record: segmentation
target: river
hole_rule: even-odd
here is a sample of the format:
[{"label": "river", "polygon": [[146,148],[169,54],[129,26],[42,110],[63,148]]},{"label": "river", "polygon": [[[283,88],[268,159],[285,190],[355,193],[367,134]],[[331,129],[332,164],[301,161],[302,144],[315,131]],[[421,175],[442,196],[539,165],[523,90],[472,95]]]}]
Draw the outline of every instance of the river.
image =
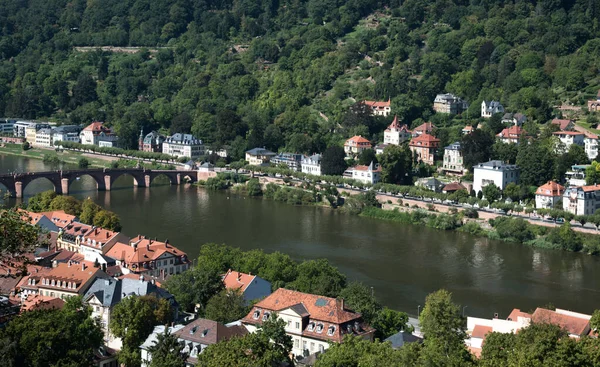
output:
[{"label": "river", "polygon": [[[375,294],[386,306],[415,315],[429,293],[441,288],[451,290],[455,302],[465,307],[465,315],[491,318],[496,313],[504,319],[513,308],[529,311],[551,303],[557,307],[588,313],[599,307],[600,258],[554,250],[534,249],[520,245],[489,240],[457,232],[444,231],[343,214],[330,209],[317,207],[298,207],[262,199],[240,197],[224,192],[213,192],[187,185],[178,186],[158,185],[147,188],[132,188],[132,177],[120,177],[111,192],[96,192],[94,181],[88,176],[71,185],[71,194],[81,199],[89,197],[99,204],[120,215],[124,233],[131,236],[141,234],[166,239],[195,258],[201,244],[208,242],[223,243],[247,250],[259,248],[268,252],[281,251],[299,260],[325,258],[347,275],[349,281],[358,280],[373,288]],[[42,161],[13,156],[0,156],[0,172],[54,170]],[[26,187],[25,196],[53,188],[48,181],[40,178]]]}]

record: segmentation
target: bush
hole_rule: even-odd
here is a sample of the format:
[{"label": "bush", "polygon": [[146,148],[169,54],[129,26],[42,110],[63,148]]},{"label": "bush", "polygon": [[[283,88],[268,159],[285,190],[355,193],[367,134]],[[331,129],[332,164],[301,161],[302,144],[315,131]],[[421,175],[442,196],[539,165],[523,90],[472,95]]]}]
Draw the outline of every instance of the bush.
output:
[{"label": "bush", "polygon": [[31,146],[29,142],[24,142],[22,145],[22,149],[23,151],[27,151],[27,150],[31,149]]},{"label": "bush", "polygon": [[246,190],[248,195],[251,196],[260,196],[263,194],[261,185],[258,179],[250,179],[246,184]]},{"label": "bush", "polygon": [[467,233],[478,236],[483,235],[485,232],[478,223],[472,221],[465,223],[460,229],[459,227],[459,231]]},{"label": "bush", "polygon": [[472,208],[468,208],[463,210],[463,215],[468,218],[479,218],[479,215],[477,210]]},{"label": "bush", "polygon": [[81,157],[78,161],[78,167],[84,169],[89,167],[90,163],[88,159],[84,157]]}]

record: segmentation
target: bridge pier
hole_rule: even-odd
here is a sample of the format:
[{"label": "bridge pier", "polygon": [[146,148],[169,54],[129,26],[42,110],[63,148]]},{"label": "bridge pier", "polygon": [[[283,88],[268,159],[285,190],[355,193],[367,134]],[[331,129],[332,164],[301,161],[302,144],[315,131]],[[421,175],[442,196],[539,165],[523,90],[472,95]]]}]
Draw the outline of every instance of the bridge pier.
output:
[{"label": "bridge pier", "polygon": [[18,198],[22,198],[23,196],[23,183],[19,181],[16,181],[15,184],[15,197]]},{"label": "bridge pier", "polygon": [[177,173],[176,178],[176,183],[177,185],[181,185],[181,174],[179,173]]},{"label": "bridge pier", "polygon": [[150,187],[151,183],[151,176],[149,175],[144,175],[144,179],[146,187]]},{"label": "bridge pier", "polygon": [[69,179],[67,178],[62,178],[61,180],[61,184],[62,194],[64,195],[68,195],[69,193]]},{"label": "bridge pier", "polygon": [[145,176],[143,182],[142,180],[135,177],[134,176],[133,183],[134,187],[146,187],[150,186],[146,184],[146,181]]},{"label": "bridge pier", "polygon": [[105,190],[107,191],[111,191],[111,176],[109,175],[105,175],[104,178],[105,186]]}]

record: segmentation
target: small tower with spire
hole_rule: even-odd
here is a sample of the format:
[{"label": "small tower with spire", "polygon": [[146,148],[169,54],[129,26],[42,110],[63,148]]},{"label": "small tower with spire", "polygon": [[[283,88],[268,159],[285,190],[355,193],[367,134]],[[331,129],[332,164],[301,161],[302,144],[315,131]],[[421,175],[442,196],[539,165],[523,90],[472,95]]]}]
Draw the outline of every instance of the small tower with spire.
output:
[{"label": "small tower with spire", "polygon": [[140,131],[139,139],[138,144],[138,150],[143,151],[144,149],[143,140],[144,142],[143,127]]}]

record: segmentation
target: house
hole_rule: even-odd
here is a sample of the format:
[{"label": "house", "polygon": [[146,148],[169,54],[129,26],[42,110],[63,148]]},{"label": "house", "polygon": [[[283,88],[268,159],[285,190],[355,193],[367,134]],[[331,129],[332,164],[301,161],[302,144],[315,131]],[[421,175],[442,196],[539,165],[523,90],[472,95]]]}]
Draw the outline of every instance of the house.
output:
[{"label": "house", "polygon": [[446,185],[442,188],[442,192],[448,194],[450,194],[460,190],[464,190],[467,191],[467,187],[466,187],[459,182],[453,182]]},{"label": "house", "polygon": [[532,315],[531,320],[535,323],[547,323],[557,325],[559,326],[568,333],[569,337],[578,339],[589,334],[591,330],[590,323],[591,315],[587,315],[557,308],[554,310],[550,310],[542,308],[537,308]]},{"label": "house", "polygon": [[104,263],[108,262],[103,258],[114,245],[119,242],[127,242],[130,238],[121,233],[98,227],[92,226],[90,229],[77,238],[75,240],[79,253],[83,255],[86,261]]},{"label": "house", "polygon": [[239,290],[243,295],[247,305],[251,304],[251,301],[263,298],[271,294],[271,283],[255,275],[243,273],[229,269],[227,273],[223,275],[223,282],[226,289]]},{"label": "house", "polygon": [[80,126],[76,125],[64,125],[55,128],[53,132],[52,141],[52,145],[57,146],[62,141],[80,143],[80,134],[81,130]]},{"label": "house", "polygon": [[372,145],[370,141],[366,139],[361,136],[354,136],[347,140],[344,145],[344,150],[347,156],[357,156],[362,152],[367,149],[371,149]]},{"label": "house", "polygon": [[[13,135],[16,137],[26,137],[26,128],[33,128],[33,130],[37,132],[39,130],[43,128],[50,128],[50,125],[47,123],[42,123],[30,121],[26,121],[18,120],[19,121],[14,121],[13,125]],[[30,142],[33,140],[26,140]],[[29,137],[35,137],[33,135]]]},{"label": "house", "polygon": [[586,169],[591,165],[573,165],[570,170],[565,173],[565,178],[567,186],[586,186]]},{"label": "house", "polygon": [[598,143],[599,139],[597,135],[587,132],[585,133],[584,144],[584,148],[586,153],[588,157],[588,159],[593,160],[598,156]]},{"label": "house", "polygon": [[392,144],[381,143],[381,144],[376,145],[374,149],[376,154],[376,155],[383,154],[384,151],[386,147],[392,145]]},{"label": "house", "polygon": [[[225,325],[215,321],[200,318],[195,320],[187,325],[175,325],[169,328],[170,333],[177,338],[178,342],[184,345],[182,352],[188,355],[186,363],[186,367],[194,367],[197,363],[197,356],[201,353],[209,346],[229,339],[233,337],[241,337],[249,333],[243,326],[236,324],[231,324]],[[158,340],[157,335],[165,333],[165,326],[156,326],[153,332],[140,347],[141,351],[142,367],[147,367],[153,358],[149,351],[150,347],[154,346]]]},{"label": "house", "polygon": [[461,131],[463,135],[467,135],[473,132],[474,130],[473,126],[469,125],[466,125]]},{"label": "house", "polygon": [[535,195],[536,208],[553,208],[562,199],[565,189],[565,187],[553,181],[548,181],[547,183],[537,188]]},{"label": "house", "polygon": [[140,296],[153,295],[160,299],[165,299],[170,302],[173,307],[177,310],[177,304],[173,295],[158,286],[152,281],[145,281],[141,275],[140,279],[132,279],[126,278],[122,279],[102,278],[96,279],[85,293],[82,300],[92,308],[92,318],[99,320],[104,336],[104,344],[117,350],[122,349],[122,341],[111,333],[109,329],[109,325],[111,320],[111,313],[115,305],[119,303],[123,299],[132,295]]},{"label": "house", "polygon": [[391,114],[391,102],[389,98],[388,101],[368,101],[366,100],[362,102],[367,106],[371,108],[372,112],[373,115],[386,117]]},{"label": "house", "polygon": [[369,185],[373,185],[380,181],[381,175],[382,170],[380,164],[374,164],[372,161],[369,166],[363,165],[359,165],[349,168],[346,172],[350,173],[347,176],[351,177],[352,179]]},{"label": "house", "polygon": [[505,113],[501,121],[504,125],[505,124],[517,126],[523,126],[527,119],[526,116],[520,113]]},{"label": "house", "polygon": [[51,128],[45,128],[38,130],[35,135],[35,139],[32,143],[33,146],[37,147],[48,148],[52,146],[53,144],[53,129]]},{"label": "house", "polygon": [[255,148],[250,150],[246,151],[245,156],[245,160],[249,162],[250,165],[257,166],[267,165],[270,161],[272,157],[276,156],[276,154],[264,148]]},{"label": "house", "polygon": [[118,137],[113,133],[111,129],[105,126],[103,122],[94,122],[82,130],[80,134],[80,138],[81,144],[89,145],[93,145],[100,146],[101,141],[105,146],[108,144],[116,143]]},{"label": "house", "polygon": [[196,162],[192,160],[188,160],[188,161],[184,163],[184,170],[195,170],[197,165],[196,166]]},{"label": "house", "polygon": [[79,252],[80,247],[80,243],[84,234],[92,230],[93,226],[85,224],[78,222],[73,222],[69,224],[58,230],[57,243],[57,249],[63,249],[74,252]]},{"label": "house", "polygon": [[504,143],[509,143],[518,144],[521,137],[529,137],[523,129],[519,125],[515,125],[508,128],[503,129],[501,132],[496,135],[499,140]]},{"label": "house", "polygon": [[440,140],[431,135],[427,133],[422,133],[422,134],[412,139],[409,143],[409,148],[418,161],[431,165],[434,165],[435,161],[435,155],[440,144]]},{"label": "house", "polygon": [[194,160],[204,154],[204,146],[202,140],[198,139],[190,134],[177,133],[169,136],[163,141],[162,148],[162,153],[177,157],[186,157]]},{"label": "house", "polygon": [[331,343],[341,343],[345,335],[354,335],[372,341],[375,330],[364,322],[361,315],[344,307],[344,300],[299,292],[282,288],[279,288],[269,296],[255,304],[249,313],[240,322],[251,332],[255,332],[259,326],[273,314],[285,321],[286,325],[285,330],[287,335],[291,336],[293,345],[292,352],[295,356],[304,356],[328,349]]},{"label": "house", "polygon": [[453,174],[461,175],[464,173],[463,158],[461,146],[461,142],[455,142],[445,148],[443,162],[443,169],[446,173]]},{"label": "house", "polygon": [[301,171],[302,160],[304,156],[300,154],[288,153],[281,153],[271,158],[270,163],[277,165],[285,165],[290,169],[296,171]]},{"label": "house", "polygon": [[301,169],[302,173],[309,174],[317,176],[321,176],[321,160],[322,158],[320,154],[315,154],[308,157],[303,157],[301,164]]},{"label": "house", "polygon": [[480,163],[474,167],[474,173],[473,190],[477,193],[490,183],[493,183],[502,190],[510,183],[518,183],[519,177],[519,168],[515,165],[507,164],[498,160],[494,160],[484,163]]},{"label": "house", "polygon": [[50,211],[39,213],[47,218],[59,228],[63,228],[72,223],[77,221],[77,217],[66,213],[62,210],[56,210],[54,211]]},{"label": "house", "polygon": [[467,338],[465,339],[465,343],[470,351],[477,356],[480,356],[481,350],[487,334],[492,332],[501,333],[515,333],[519,330],[528,326],[531,322],[532,316],[517,309],[514,309],[506,320],[496,317],[492,319],[488,319],[471,317],[467,317]]},{"label": "house", "polygon": [[560,131],[573,131],[574,127],[574,122],[573,120],[565,119],[553,119],[551,122],[552,125],[556,125],[559,127]]},{"label": "house", "polygon": [[400,331],[385,339],[384,342],[389,342],[393,349],[399,349],[411,343],[422,343],[424,339],[411,333],[406,331]]},{"label": "house", "polygon": [[588,100],[588,110],[591,112],[596,112],[600,111],[600,89],[597,94],[597,96],[595,100]]},{"label": "house", "polygon": [[600,206],[600,186],[596,185],[587,185],[589,186],[569,187],[564,190],[562,199],[563,203],[563,210],[567,211],[575,215],[593,215]]},{"label": "house", "polygon": [[504,108],[500,102],[496,101],[489,101],[483,100],[481,106],[481,117],[485,118],[489,118],[496,114],[500,113],[504,113]]},{"label": "house", "polygon": [[201,172],[214,172],[214,170],[215,166],[209,162],[205,162],[199,166],[198,167],[198,171]]},{"label": "house", "polygon": [[464,111],[468,108],[468,104],[460,98],[450,93],[444,94],[438,94],[435,98],[433,108],[435,112],[439,113],[458,114]]},{"label": "house", "polygon": [[423,134],[433,134],[433,133],[436,128],[437,127],[430,122],[426,122],[413,129],[412,134],[413,137],[417,137]]},{"label": "house", "polygon": [[190,268],[191,262],[188,258],[186,253],[171,245],[168,241],[162,242],[147,238],[144,236],[140,235],[131,239],[128,244],[120,242],[116,243],[106,254],[116,260],[116,264],[121,266],[123,273],[147,274],[153,276],[165,278],[169,275],[178,274]]},{"label": "house", "polygon": [[31,145],[35,144],[36,134],[37,136],[37,131],[42,129],[36,129],[36,127],[31,126],[25,128],[25,140],[31,144]]},{"label": "house", "polygon": [[423,187],[428,190],[436,192],[441,192],[443,187],[445,186],[445,184],[437,179],[432,177],[428,178],[424,178],[417,181],[416,185],[419,186]]},{"label": "house", "polygon": [[164,141],[165,141],[165,137],[161,135],[155,131],[152,131],[144,136],[141,129],[138,144],[138,150],[146,152],[157,152],[162,153],[163,149],[162,149]]},{"label": "house", "polygon": [[46,296],[38,294],[33,294],[26,297],[23,301],[21,305],[21,312],[24,312],[38,310],[43,310],[60,309],[64,306],[65,302],[63,299],[55,297]]},{"label": "house", "polygon": [[43,214],[24,210],[25,209],[18,209],[18,211],[21,215],[21,219],[31,224],[31,225],[40,227],[43,230],[49,232],[55,232],[59,230],[59,228],[56,224],[52,222],[52,220]]},{"label": "house", "polygon": [[395,116],[392,122],[384,132],[384,144],[389,144],[398,145],[411,138],[411,132],[405,124],[400,125],[397,116]]},{"label": "house", "polygon": [[560,142],[556,144],[555,150],[559,153],[563,153],[568,152],[571,145],[575,144],[584,147],[585,145],[585,134],[581,132],[575,131],[558,131],[553,133],[553,136],[557,137]]}]

